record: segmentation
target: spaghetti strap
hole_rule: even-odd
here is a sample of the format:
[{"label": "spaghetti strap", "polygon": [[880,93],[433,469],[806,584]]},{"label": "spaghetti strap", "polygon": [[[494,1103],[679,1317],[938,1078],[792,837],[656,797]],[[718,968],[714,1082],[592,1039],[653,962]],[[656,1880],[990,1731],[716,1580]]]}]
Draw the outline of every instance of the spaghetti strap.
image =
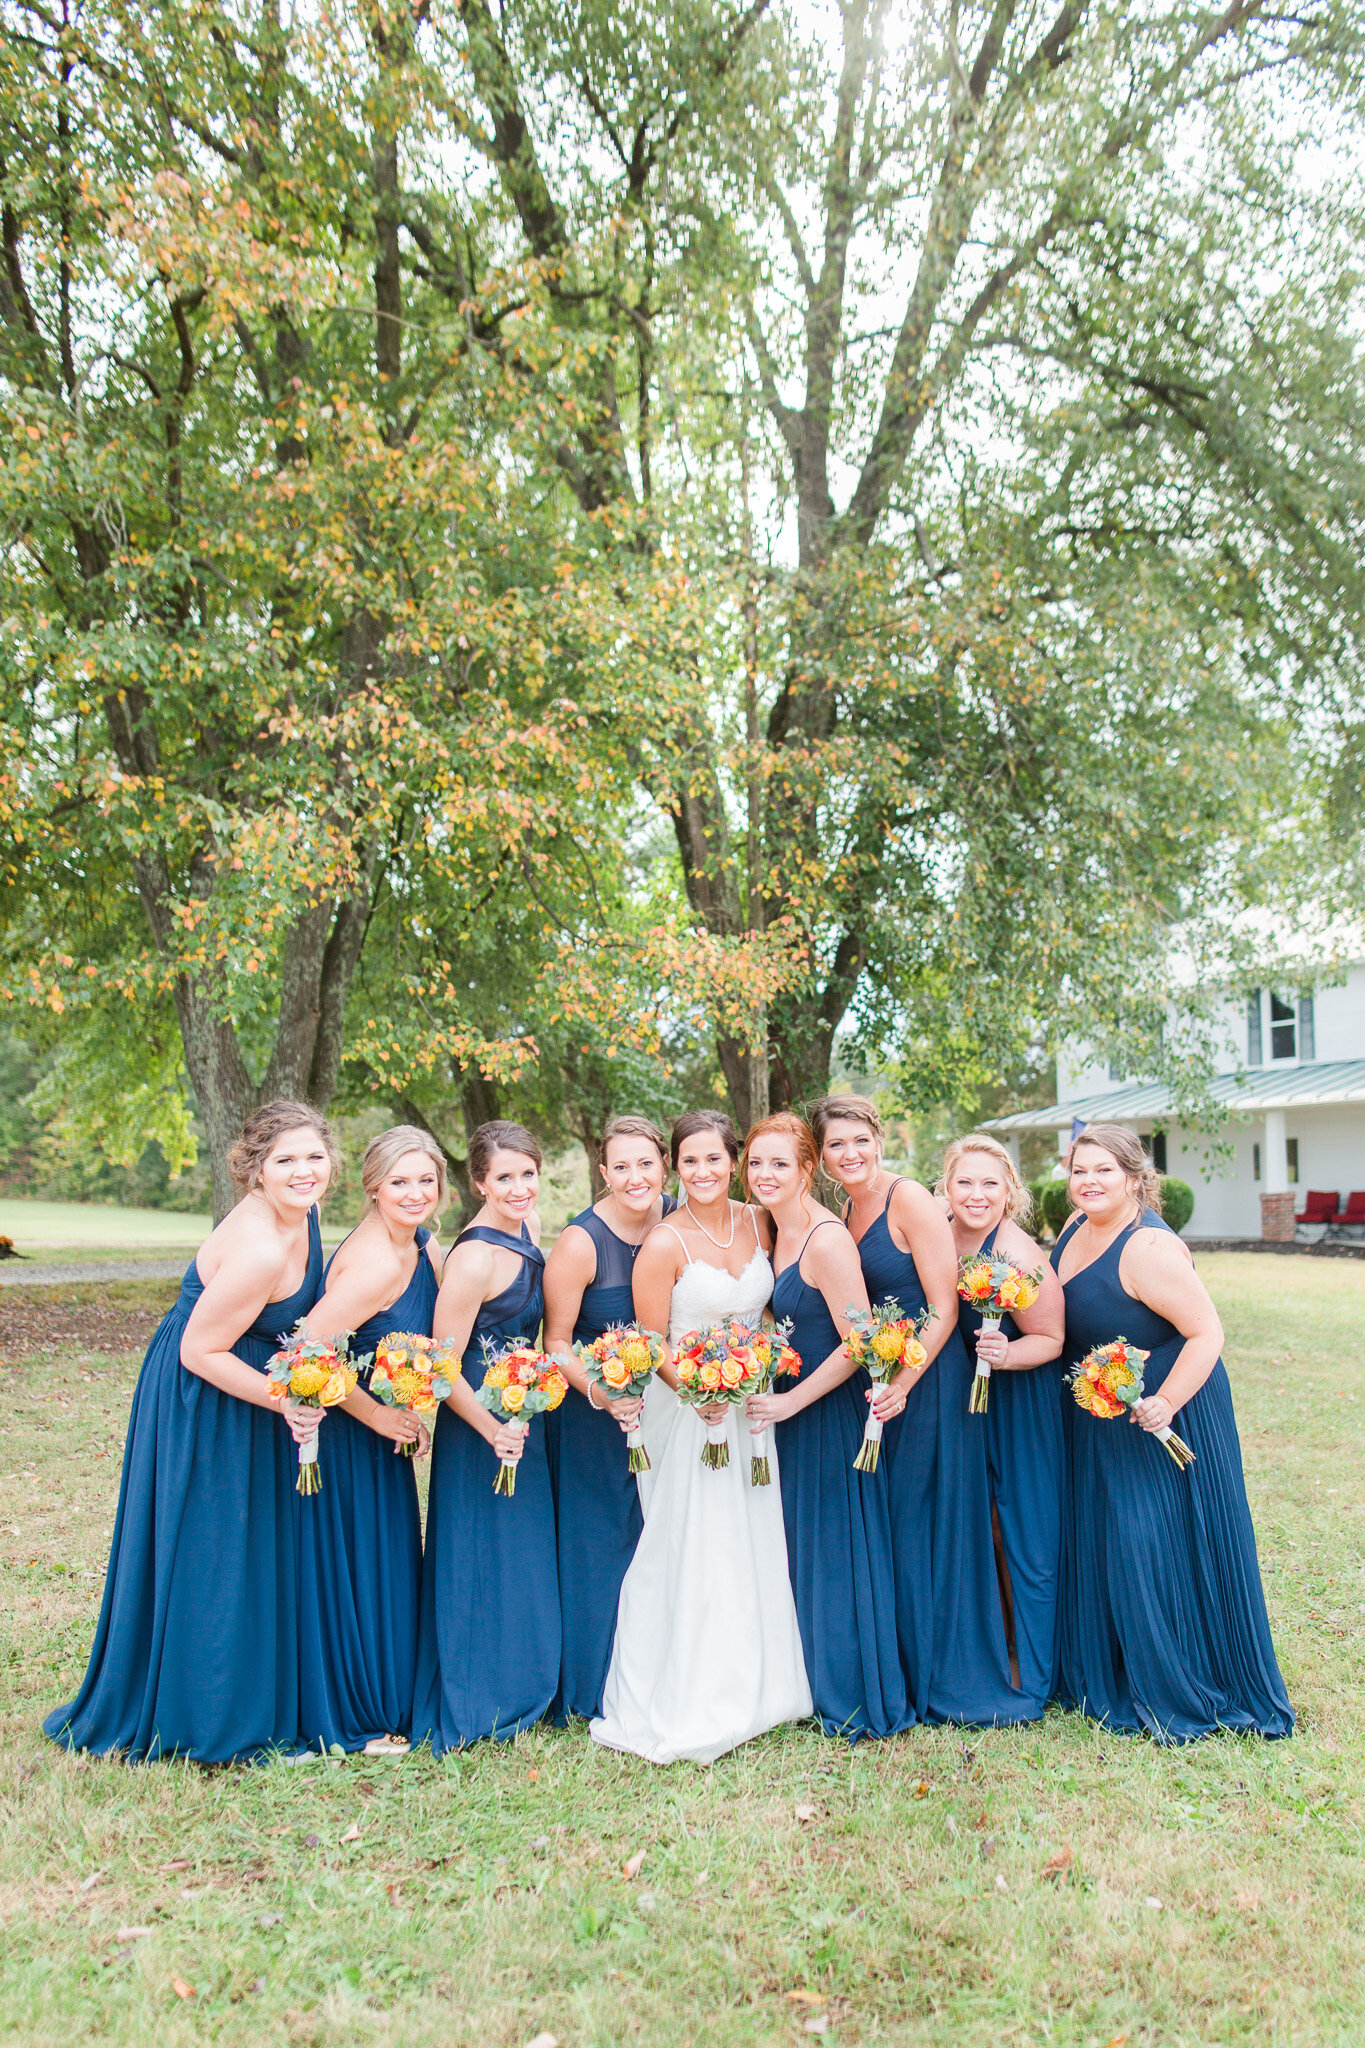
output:
[{"label": "spaghetti strap", "polygon": [[670,1231],[677,1239],[684,1252],[686,1260],[689,1266],[693,1263],[692,1256],[681,1233],[672,1223],[662,1219],[659,1227]]},{"label": "spaghetti strap", "polygon": [[801,1261],[812,1238],[820,1228],[828,1224],[836,1224],[843,1228],[839,1218],[832,1215],[828,1215],[816,1221],[808,1232],[796,1257],[791,1263],[795,1266],[799,1274]]},{"label": "spaghetti strap", "polygon": [[904,1176],[894,1176],[883,1207],[883,1215],[888,1215],[891,1201],[897,1188],[902,1182]]}]

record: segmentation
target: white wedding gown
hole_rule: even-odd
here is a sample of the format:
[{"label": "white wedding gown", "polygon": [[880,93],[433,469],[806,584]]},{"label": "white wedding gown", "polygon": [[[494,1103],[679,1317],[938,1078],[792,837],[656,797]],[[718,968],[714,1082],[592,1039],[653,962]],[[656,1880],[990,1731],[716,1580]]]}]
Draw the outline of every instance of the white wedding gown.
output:
[{"label": "white wedding gown", "polygon": [[[647,1496],[643,1532],[621,1588],[615,1638],[600,1717],[590,1723],[593,1740],[662,1764],[685,1758],[704,1764],[769,1728],[813,1712],[789,1575],[777,1459],[772,1429],[765,1435],[772,1483],[755,1489],[750,1480],[751,1436],[740,1406],[728,1410],[729,1465],[714,1471],[700,1462],[707,1431],[695,1412],[656,1380],[649,1389],[645,1439],[655,1469]],[[773,1290],[773,1273],[761,1248],[738,1276],[693,1259],[675,1284],[670,1305],[669,1339],[732,1316],[756,1326]]]}]

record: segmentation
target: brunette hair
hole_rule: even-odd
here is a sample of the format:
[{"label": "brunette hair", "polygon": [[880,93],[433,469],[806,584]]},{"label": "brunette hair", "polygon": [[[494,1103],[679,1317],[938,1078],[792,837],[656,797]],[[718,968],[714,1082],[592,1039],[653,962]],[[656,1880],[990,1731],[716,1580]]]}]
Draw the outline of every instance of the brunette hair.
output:
[{"label": "brunette hair", "polygon": [[733,1122],[725,1112],[711,1109],[700,1109],[686,1112],[674,1121],[671,1134],[670,1155],[672,1167],[676,1170],[682,1144],[686,1139],[703,1131],[712,1131],[720,1137],[733,1162],[738,1165],[740,1154],[740,1144]]},{"label": "brunette hair", "polygon": [[235,1185],[244,1195],[258,1185],[264,1164],[280,1138],[291,1129],[308,1128],[316,1134],[327,1152],[332,1177],[340,1172],[341,1158],[331,1127],[321,1113],[309,1105],[297,1101],[281,1099],[262,1106],[249,1115],[229,1153],[228,1166]]},{"label": "brunette hair", "polygon": [[1031,1211],[1032,1198],[1021,1178],[1009,1151],[997,1140],[985,1133],[974,1133],[951,1141],[945,1152],[941,1172],[933,1191],[937,1197],[951,1205],[949,1182],[955,1168],[964,1155],[974,1152],[989,1155],[999,1167],[1008,1189],[1007,1216],[1021,1222]]},{"label": "brunette hair", "polygon": [[747,1133],[740,1163],[741,1177],[747,1191],[749,1155],[754,1142],[765,1135],[779,1134],[791,1140],[798,1165],[807,1175],[807,1193],[813,1184],[819,1169],[819,1151],[811,1126],[802,1118],[791,1112],[776,1112],[756,1122]]},{"label": "brunette hair", "polygon": [[1094,1145],[1109,1152],[1131,1182],[1137,1182],[1135,1197],[1144,1209],[1153,1207],[1160,1215],[1163,1178],[1143,1148],[1137,1135],[1126,1127],[1112,1122],[1098,1122],[1085,1126],[1073,1141],[1068,1158],[1068,1179],[1072,1171],[1075,1151],[1081,1145]]},{"label": "brunette hair", "polygon": [[365,1214],[373,1212],[377,1190],[403,1156],[418,1151],[431,1161],[435,1168],[439,1197],[432,1217],[439,1215],[447,1200],[447,1163],[441,1147],[430,1133],[412,1125],[400,1125],[381,1132],[370,1141],[362,1161],[361,1182],[365,1197]]},{"label": "brunette hair", "polygon": [[669,1144],[664,1135],[649,1118],[628,1114],[612,1116],[604,1125],[600,1139],[600,1155],[604,1167],[609,1146],[614,1138],[638,1138],[646,1140],[658,1150],[662,1162],[667,1166],[669,1162]]},{"label": "brunette hair", "polygon": [[870,1129],[880,1149],[884,1139],[884,1125],[876,1106],[869,1098],[853,1093],[828,1095],[815,1104],[810,1116],[810,1127],[817,1149],[822,1152],[828,1126],[833,1120],[846,1119],[864,1124]]},{"label": "brunette hair", "polygon": [[470,1183],[476,1187],[487,1173],[495,1151],[504,1149],[530,1158],[539,1170],[543,1163],[542,1149],[534,1136],[525,1126],[510,1120],[496,1119],[481,1124],[470,1136],[467,1159],[467,1170]]}]

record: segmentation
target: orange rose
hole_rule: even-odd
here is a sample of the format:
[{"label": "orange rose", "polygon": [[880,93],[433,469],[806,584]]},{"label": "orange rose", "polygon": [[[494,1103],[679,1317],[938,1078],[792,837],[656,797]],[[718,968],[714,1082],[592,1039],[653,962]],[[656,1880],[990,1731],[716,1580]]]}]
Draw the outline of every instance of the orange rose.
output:
[{"label": "orange rose", "polygon": [[621,1388],[628,1384],[631,1377],[630,1368],[621,1357],[604,1359],[601,1369],[603,1382],[615,1388]]},{"label": "orange rose", "polygon": [[709,1391],[719,1390],[722,1384],[722,1374],[720,1366],[714,1363],[709,1363],[701,1367],[699,1376],[702,1387]]},{"label": "orange rose", "polygon": [[720,1367],[720,1374],[723,1385],[728,1389],[736,1388],[748,1374],[747,1361],[733,1356],[725,1358]]}]

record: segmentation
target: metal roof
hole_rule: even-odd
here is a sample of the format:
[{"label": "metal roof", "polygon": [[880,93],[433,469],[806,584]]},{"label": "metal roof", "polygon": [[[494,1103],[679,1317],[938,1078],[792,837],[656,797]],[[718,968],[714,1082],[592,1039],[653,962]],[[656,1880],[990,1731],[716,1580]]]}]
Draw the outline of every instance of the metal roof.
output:
[{"label": "metal roof", "polygon": [[[1365,1059],[1351,1061],[1286,1063],[1249,1069],[1240,1074],[1215,1076],[1208,1085],[1212,1099],[1239,1113],[1259,1113],[1271,1109],[1365,1102]],[[1131,1123],[1170,1116],[1170,1091],[1158,1083],[1130,1083],[1069,1101],[986,1120],[980,1128],[993,1131],[1011,1131],[1067,1129],[1076,1118],[1085,1122],[1108,1121]]]}]

